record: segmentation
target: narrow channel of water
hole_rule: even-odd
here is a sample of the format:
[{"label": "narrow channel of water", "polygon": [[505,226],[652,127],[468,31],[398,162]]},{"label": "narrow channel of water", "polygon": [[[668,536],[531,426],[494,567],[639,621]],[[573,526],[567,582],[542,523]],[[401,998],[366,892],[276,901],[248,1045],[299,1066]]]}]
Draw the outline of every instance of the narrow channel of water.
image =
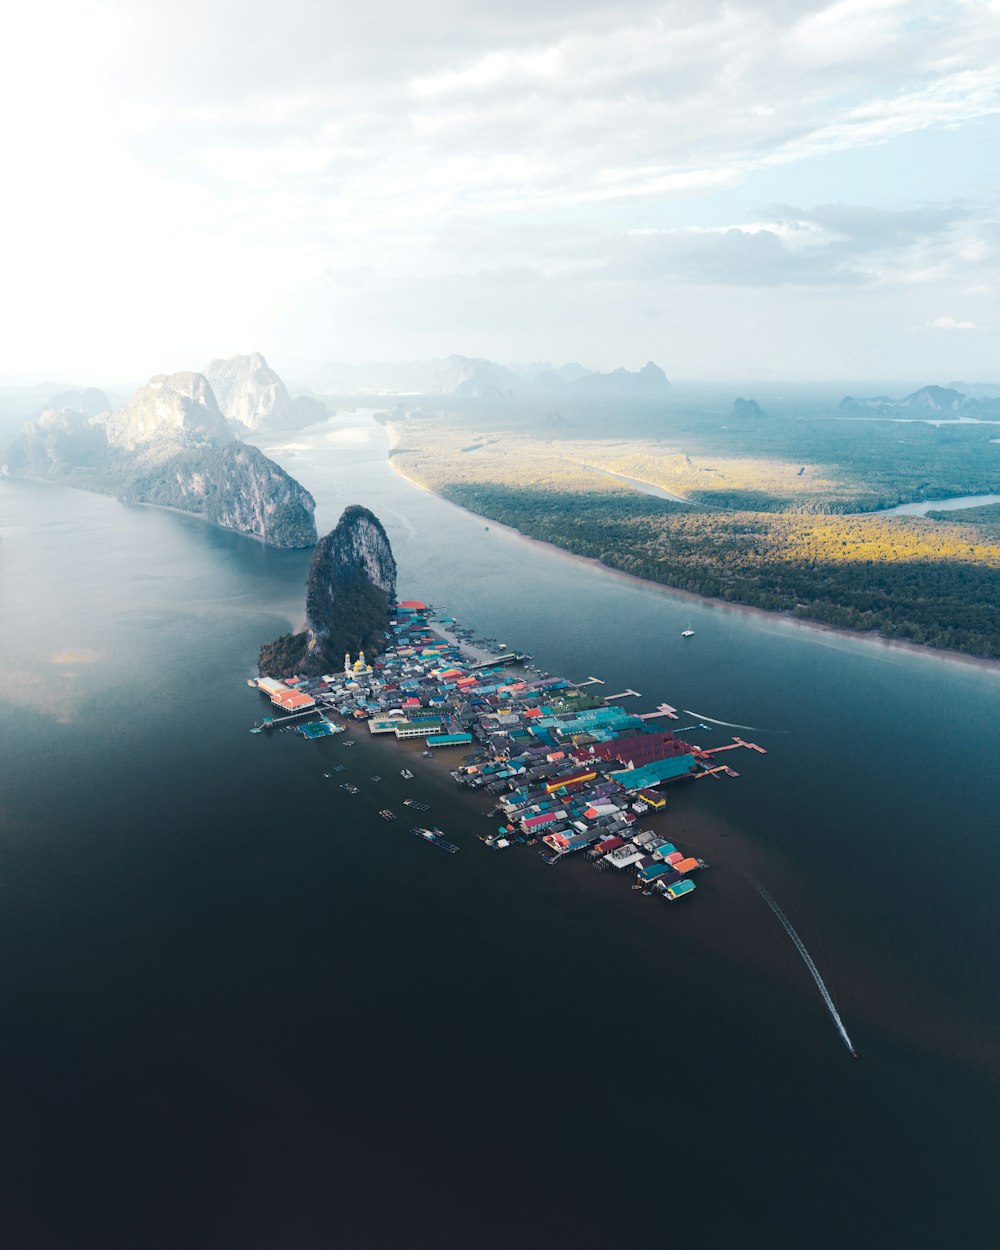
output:
[{"label": "narrow channel of water", "polygon": [[1000,503],[1000,494],[985,494],[981,495],[970,495],[903,504],[871,514],[879,516],[894,515],[912,515],[923,516],[932,511],[954,511]]}]

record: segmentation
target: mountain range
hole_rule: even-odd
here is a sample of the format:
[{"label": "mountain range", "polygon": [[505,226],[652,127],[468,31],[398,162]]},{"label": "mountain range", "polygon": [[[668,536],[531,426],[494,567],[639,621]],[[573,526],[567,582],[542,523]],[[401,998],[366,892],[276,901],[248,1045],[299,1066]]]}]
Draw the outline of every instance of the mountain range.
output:
[{"label": "mountain range", "polygon": [[324,370],[323,389],[343,393],[388,393],[454,396],[489,399],[552,395],[589,400],[628,398],[646,400],[659,400],[669,394],[670,384],[663,370],[651,362],[635,372],[620,368],[608,373],[591,370],[575,362],[557,367],[545,362],[508,366],[483,358],[474,358],[455,354],[443,359],[419,362],[389,363],[367,365],[335,364]]},{"label": "mountain range", "polygon": [[1000,419],[1000,396],[973,397],[953,387],[927,385],[900,399],[883,396],[860,398],[848,396],[841,400],[838,410],[848,415],[866,415],[910,417],[914,419],[930,416],[946,419],[970,418],[984,420]]}]

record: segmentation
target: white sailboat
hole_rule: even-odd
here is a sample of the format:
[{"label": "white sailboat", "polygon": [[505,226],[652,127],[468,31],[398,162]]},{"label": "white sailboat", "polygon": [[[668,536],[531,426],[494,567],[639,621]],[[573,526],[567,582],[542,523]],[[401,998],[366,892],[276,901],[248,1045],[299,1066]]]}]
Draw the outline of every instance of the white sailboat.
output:
[{"label": "white sailboat", "polygon": [[681,638],[688,638],[694,635],[694,631],[692,627],[691,629],[690,620],[688,626],[684,631],[681,632]]}]

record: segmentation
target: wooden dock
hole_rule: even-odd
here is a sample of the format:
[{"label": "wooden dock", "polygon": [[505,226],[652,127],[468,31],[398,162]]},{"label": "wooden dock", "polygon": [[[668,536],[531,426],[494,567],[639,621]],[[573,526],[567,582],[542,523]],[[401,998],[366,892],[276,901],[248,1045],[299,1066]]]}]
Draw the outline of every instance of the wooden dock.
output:
[{"label": "wooden dock", "polygon": [[665,703],[659,704],[656,711],[640,715],[639,719],[644,721],[662,717],[667,717],[675,720],[678,719],[677,709]]},{"label": "wooden dock", "polygon": [[752,750],[762,754],[767,754],[766,749],[756,744],[744,740],[740,738],[734,738],[731,744],[708,749],[700,753],[705,756],[712,756],[722,752],[740,748],[744,748]]}]

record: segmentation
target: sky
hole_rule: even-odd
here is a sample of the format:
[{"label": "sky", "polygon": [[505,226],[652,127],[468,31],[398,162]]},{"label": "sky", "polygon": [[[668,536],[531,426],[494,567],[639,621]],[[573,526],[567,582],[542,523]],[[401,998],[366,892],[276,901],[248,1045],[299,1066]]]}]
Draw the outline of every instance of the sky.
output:
[{"label": "sky", "polygon": [[744,3],[563,0],[370,0],[197,0],[36,0],[6,11],[0,93],[0,375],[105,383],[205,365],[210,358],[260,349],[280,372],[307,381],[331,361],[418,360],[458,353],[508,362],[546,359],[605,369],[657,361],[672,378],[814,378],[1000,381],[1000,0],[853,0]]}]

